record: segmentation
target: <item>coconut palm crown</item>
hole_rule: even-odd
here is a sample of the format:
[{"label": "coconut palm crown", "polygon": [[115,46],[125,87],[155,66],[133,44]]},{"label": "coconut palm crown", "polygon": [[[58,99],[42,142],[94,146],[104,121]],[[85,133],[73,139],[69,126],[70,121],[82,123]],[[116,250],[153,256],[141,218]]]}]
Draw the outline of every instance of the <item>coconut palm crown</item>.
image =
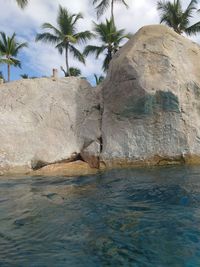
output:
[{"label": "coconut palm crown", "polygon": [[18,54],[22,48],[26,47],[29,45],[26,43],[20,43],[16,40],[16,36],[15,32],[11,37],[7,36],[4,32],[0,32],[0,52],[3,58],[2,60],[3,62],[1,63],[6,63],[7,65],[8,77],[8,81],[10,81],[10,69],[11,65],[15,66],[16,67],[21,67],[21,63],[17,58]]},{"label": "coconut palm crown", "polygon": [[190,20],[193,16],[194,12],[198,10],[197,5],[197,0],[191,0],[189,4],[185,10],[183,8],[182,4],[180,0],[173,0],[173,2],[169,1],[158,1],[157,4],[157,9],[160,13],[160,23],[164,23],[170,27],[174,29],[174,31],[178,33],[179,34],[185,33],[189,35],[196,34],[200,31],[200,21],[192,25],[190,24]]},{"label": "coconut palm crown", "polygon": [[76,28],[78,20],[83,18],[81,13],[76,14],[72,14],[65,8],[59,6],[59,9],[57,19],[57,26],[53,26],[53,25],[49,23],[44,23],[41,27],[50,31],[42,33],[36,35],[36,41],[41,41],[55,45],[55,47],[61,55],[65,51],[66,72],[70,75],[69,58],[69,53],[71,53],[73,57],[84,64],[85,62],[84,56],[74,45],[84,43],[88,40],[94,35],[89,31],[77,32]]},{"label": "coconut palm crown", "polygon": [[129,34],[125,34],[125,30],[123,29],[118,30],[112,20],[106,20],[106,23],[102,23],[98,24],[94,23],[94,30],[96,38],[100,41],[101,45],[100,46],[92,45],[87,45],[85,48],[84,53],[86,56],[90,54],[95,54],[97,59],[102,53],[106,55],[105,56],[103,63],[102,69],[106,72],[108,70],[109,64],[114,54],[118,51],[120,47],[121,41],[125,38],[129,39],[130,35]]}]

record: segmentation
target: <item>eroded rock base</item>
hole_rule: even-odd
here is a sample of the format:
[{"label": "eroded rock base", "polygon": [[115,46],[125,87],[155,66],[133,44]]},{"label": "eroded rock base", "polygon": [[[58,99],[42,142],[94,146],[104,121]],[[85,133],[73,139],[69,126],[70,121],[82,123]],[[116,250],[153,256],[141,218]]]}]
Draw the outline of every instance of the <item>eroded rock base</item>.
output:
[{"label": "eroded rock base", "polygon": [[180,155],[182,156],[170,157],[165,157],[155,156],[151,158],[145,159],[135,160],[121,159],[109,160],[105,160],[100,162],[100,169],[102,170],[118,168],[128,168],[147,167],[165,166],[172,165],[200,165],[200,156],[196,155]]}]

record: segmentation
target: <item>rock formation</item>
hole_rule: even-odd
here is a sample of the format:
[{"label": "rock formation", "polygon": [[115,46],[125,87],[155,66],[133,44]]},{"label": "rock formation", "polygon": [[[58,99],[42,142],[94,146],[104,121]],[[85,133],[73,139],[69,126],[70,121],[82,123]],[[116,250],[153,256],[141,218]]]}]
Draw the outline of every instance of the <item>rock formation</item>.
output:
[{"label": "rock formation", "polygon": [[135,35],[116,55],[111,64],[107,78],[103,86],[103,121],[102,125],[103,145],[103,150],[101,155],[101,159],[107,166],[156,164],[164,164],[194,161],[200,162],[200,52],[200,46],[186,38],[177,34],[168,27],[160,25],[142,27]]},{"label": "rock formation", "polygon": [[[32,169],[38,169],[46,165],[62,162],[69,162],[79,158],[81,153],[86,149],[93,143],[97,143],[99,139],[100,133],[99,122],[100,124],[99,108],[95,92],[86,80],[75,78],[65,78],[57,80],[53,80],[50,78],[42,78],[44,79],[23,80],[2,85],[0,88],[0,171],[5,172],[10,172],[18,170],[20,172],[29,171]],[[99,155],[99,151],[96,150],[94,154]],[[94,147],[98,150],[98,145]],[[86,158],[89,162],[91,158]]]},{"label": "rock formation", "polygon": [[116,54],[111,63],[107,78],[98,89],[94,89],[84,80],[77,78],[50,79],[52,78],[26,80],[0,85],[0,172],[4,174],[9,172],[28,173],[32,175],[68,175],[77,175],[91,173],[95,173],[99,167],[102,168],[132,165],[161,165],[179,163],[200,163],[200,47],[186,38],[177,34],[167,27],[161,25],[145,26]]}]

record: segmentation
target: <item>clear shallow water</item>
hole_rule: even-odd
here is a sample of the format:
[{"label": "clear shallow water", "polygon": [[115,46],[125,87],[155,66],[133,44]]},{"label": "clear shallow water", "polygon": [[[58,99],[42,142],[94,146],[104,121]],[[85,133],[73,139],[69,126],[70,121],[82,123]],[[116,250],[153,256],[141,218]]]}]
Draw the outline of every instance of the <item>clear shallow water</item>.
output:
[{"label": "clear shallow water", "polygon": [[68,178],[49,178],[45,177],[20,179],[0,178],[0,266],[38,267],[63,266],[124,266],[147,267],[195,267],[200,266],[200,168],[171,167],[158,169],[122,170],[110,171],[106,173],[88,177]]}]

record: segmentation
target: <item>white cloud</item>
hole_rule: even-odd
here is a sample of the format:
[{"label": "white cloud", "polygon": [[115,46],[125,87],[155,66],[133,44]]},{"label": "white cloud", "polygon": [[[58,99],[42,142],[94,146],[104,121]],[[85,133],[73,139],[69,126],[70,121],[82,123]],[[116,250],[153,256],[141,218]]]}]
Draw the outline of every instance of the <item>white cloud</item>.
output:
[{"label": "white cloud", "polygon": [[[52,45],[45,45],[42,43],[35,43],[35,34],[40,31],[40,27],[42,23],[47,22],[54,24],[56,23],[57,12],[59,4],[69,9],[73,13],[83,12],[85,19],[79,22],[78,29],[80,31],[87,30],[91,30],[92,26],[92,21],[96,21],[96,15],[93,7],[91,4],[92,0],[29,0],[29,4],[25,10],[22,10],[16,5],[15,0],[0,0],[1,11],[0,22],[0,31],[4,31],[8,34],[16,32],[21,40],[27,40],[29,43],[29,48],[24,50],[24,54],[26,61],[22,63],[24,67],[33,70],[41,75],[50,75],[52,71],[52,68],[56,68],[60,69],[61,64],[65,67],[64,56],[59,55]],[[118,3],[115,7],[115,15],[118,28],[125,28],[127,32],[136,32],[141,27],[148,24],[155,24],[159,23],[159,17],[156,8],[157,0],[127,0],[130,9],[127,9]],[[70,60],[71,65],[78,67],[81,69],[84,76],[90,76],[94,73],[101,74],[101,67],[102,57],[98,62],[93,56],[88,57],[86,66],[76,61],[72,57]],[[111,15],[109,11],[100,19],[103,20]],[[188,1],[184,0],[185,5]],[[92,42],[96,43],[98,41],[95,40]],[[197,41],[199,39],[195,38],[193,39]]]}]

